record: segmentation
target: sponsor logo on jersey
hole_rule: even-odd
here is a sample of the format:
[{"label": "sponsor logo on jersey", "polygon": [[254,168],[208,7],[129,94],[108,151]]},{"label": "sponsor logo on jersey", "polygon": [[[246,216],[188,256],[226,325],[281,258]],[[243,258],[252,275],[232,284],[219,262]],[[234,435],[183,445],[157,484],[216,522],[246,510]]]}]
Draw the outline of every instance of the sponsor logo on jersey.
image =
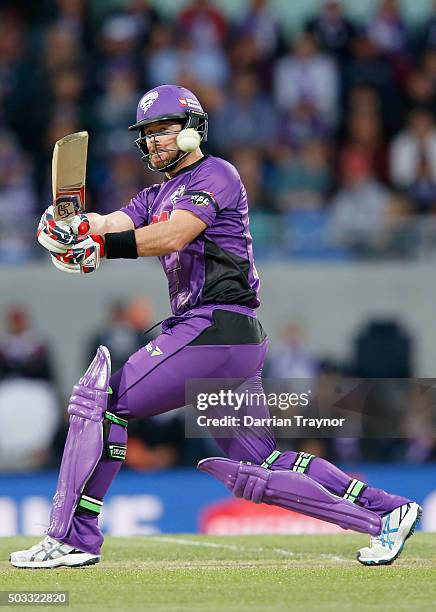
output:
[{"label": "sponsor logo on jersey", "polygon": [[212,194],[208,192],[203,192],[199,193],[196,193],[191,195],[191,202],[196,206],[206,206],[210,204],[211,200]]},{"label": "sponsor logo on jersey", "polygon": [[153,214],[152,217],[151,224],[153,224],[158,223],[164,221],[168,221],[170,217],[170,215],[169,211],[163,211],[158,214]]},{"label": "sponsor logo on jersey", "polygon": [[186,189],[186,185],[181,185],[178,189],[171,194],[170,199],[170,200],[172,204],[175,204],[178,199],[183,195]]},{"label": "sponsor logo on jersey", "polygon": [[152,105],[156,100],[160,94],[156,91],[147,94],[141,99],[139,105],[143,112],[146,113],[147,111]]}]

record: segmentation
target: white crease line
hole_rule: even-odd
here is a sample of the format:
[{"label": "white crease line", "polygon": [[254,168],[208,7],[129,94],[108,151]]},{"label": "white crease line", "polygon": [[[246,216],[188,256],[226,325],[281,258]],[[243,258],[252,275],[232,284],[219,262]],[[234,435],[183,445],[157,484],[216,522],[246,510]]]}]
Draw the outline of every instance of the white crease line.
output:
[{"label": "white crease line", "polygon": [[164,542],[195,546],[215,548],[225,549],[240,552],[259,552],[261,553],[271,551],[286,556],[294,556],[295,553],[291,551],[276,548],[270,549],[265,549],[261,547],[255,548],[247,548],[234,545],[221,544],[212,542],[204,542],[200,541],[175,538],[164,536],[151,536],[153,540]]},{"label": "white crease line", "polygon": [[273,551],[283,555],[286,556],[294,556],[295,554],[294,552],[287,550],[274,548]]},{"label": "white crease line", "polygon": [[319,556],[324,559],[333,561],[342,562],[348,561],[349,560],[336,555],[325,553],[321,553]]},{"label": "white crease line", "polygon": [[170,543],[176,543],[186,545],[205,547],[216,548],[227,549],[235,551],[240,551],[245,549],[233,545],[229,545],[221,544],[210,542],[205,542],[193,540],[182,539],[163,536],[152,536],[153,540]]}]

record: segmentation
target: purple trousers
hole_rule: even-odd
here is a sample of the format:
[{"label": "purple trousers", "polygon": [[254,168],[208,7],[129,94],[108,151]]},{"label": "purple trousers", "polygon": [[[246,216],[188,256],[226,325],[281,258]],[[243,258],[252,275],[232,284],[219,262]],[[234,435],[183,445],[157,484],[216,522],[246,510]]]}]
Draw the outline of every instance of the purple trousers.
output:
[{"label": "purple trousers", "polygon": [[[251,391],[262,392],[261,373],[267,350],[267,340],[254,344],[190,345],[194,340],[213,325],[213,312],[216,308],[256,317],[252,310],[239,306],[212,305],[195,309],[183,316],[167,319],[162,325],[162,334],[147,347],[142,348],[130,357],[123,367],[111,377],[111,386],[113,393],[109,409],[115,415],[127,420],[138,418],[144,419],[185,405],[185,380],[197,378],[239,378],[247,380]],[[216,441],[228,458],[239,461],[249,461],[261,465],[276,449],[274,435],[269,428],[256,429],[255,433],[248,428],[237,427],[229,437],[217,437]],[[99,554],[103,539],[98,523],[99,518],[76,510],[68,535],[62,541],[92,554]],[[319,457],[312,458],[305,473],[333,493],[342,496],[353,486],[353,479],[329,462]],[[86,495],[102,500],[121,466],[120,462],[102,457],[86,485]],[[382,515],[406,503],[407,499],[367,486],[359,496],[359,503],[366,508]],[[271,465],[271,469],[289,469],[305,458],[298,452],[286,451]],[[127,442],[127,430],[120,425],[111,424],[109,443],[118,444]],[[266,406],[260,405],[255,408],[253,416],[267,418],[269,414]]]}]

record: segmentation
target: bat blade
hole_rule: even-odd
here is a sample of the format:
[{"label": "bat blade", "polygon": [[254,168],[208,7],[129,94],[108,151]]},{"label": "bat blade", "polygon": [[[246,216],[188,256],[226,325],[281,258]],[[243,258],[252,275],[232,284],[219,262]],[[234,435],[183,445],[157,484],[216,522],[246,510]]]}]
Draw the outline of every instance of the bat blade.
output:
[{"label": "bat blade", "polygon": [[56,142],[54,147],[52,163],[52,181],[54,216],[56,221],[69,221],[78,213],[85,210],[85,191],[88,138],[88,132],[83,131],[68,135]]}]

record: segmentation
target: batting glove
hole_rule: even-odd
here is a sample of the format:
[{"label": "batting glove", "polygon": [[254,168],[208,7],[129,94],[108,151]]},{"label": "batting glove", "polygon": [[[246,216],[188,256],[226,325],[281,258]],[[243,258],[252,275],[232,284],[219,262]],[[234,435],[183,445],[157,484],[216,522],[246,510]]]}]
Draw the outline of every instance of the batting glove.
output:
[{"label": "batting glove", "polygon": [[92,235],[79,239],[73,246],[63,253],[51,252],[52,262],[54,266],[62,271],[69,273],[91,273],[99,267],[101,258],[105,256],[104,243],[102,236],[96,235]]},{"label": "batting glove", "polygon": [[69,223],[54,220],[53,206],[49,206],[43,214],[40,220],[37,231],[37,238],[39,243],[48,250],[55,253],[65,254],[77,240],[78,236],[86,235],[89,230],[89,220],[85,214],[76,215]]}]

